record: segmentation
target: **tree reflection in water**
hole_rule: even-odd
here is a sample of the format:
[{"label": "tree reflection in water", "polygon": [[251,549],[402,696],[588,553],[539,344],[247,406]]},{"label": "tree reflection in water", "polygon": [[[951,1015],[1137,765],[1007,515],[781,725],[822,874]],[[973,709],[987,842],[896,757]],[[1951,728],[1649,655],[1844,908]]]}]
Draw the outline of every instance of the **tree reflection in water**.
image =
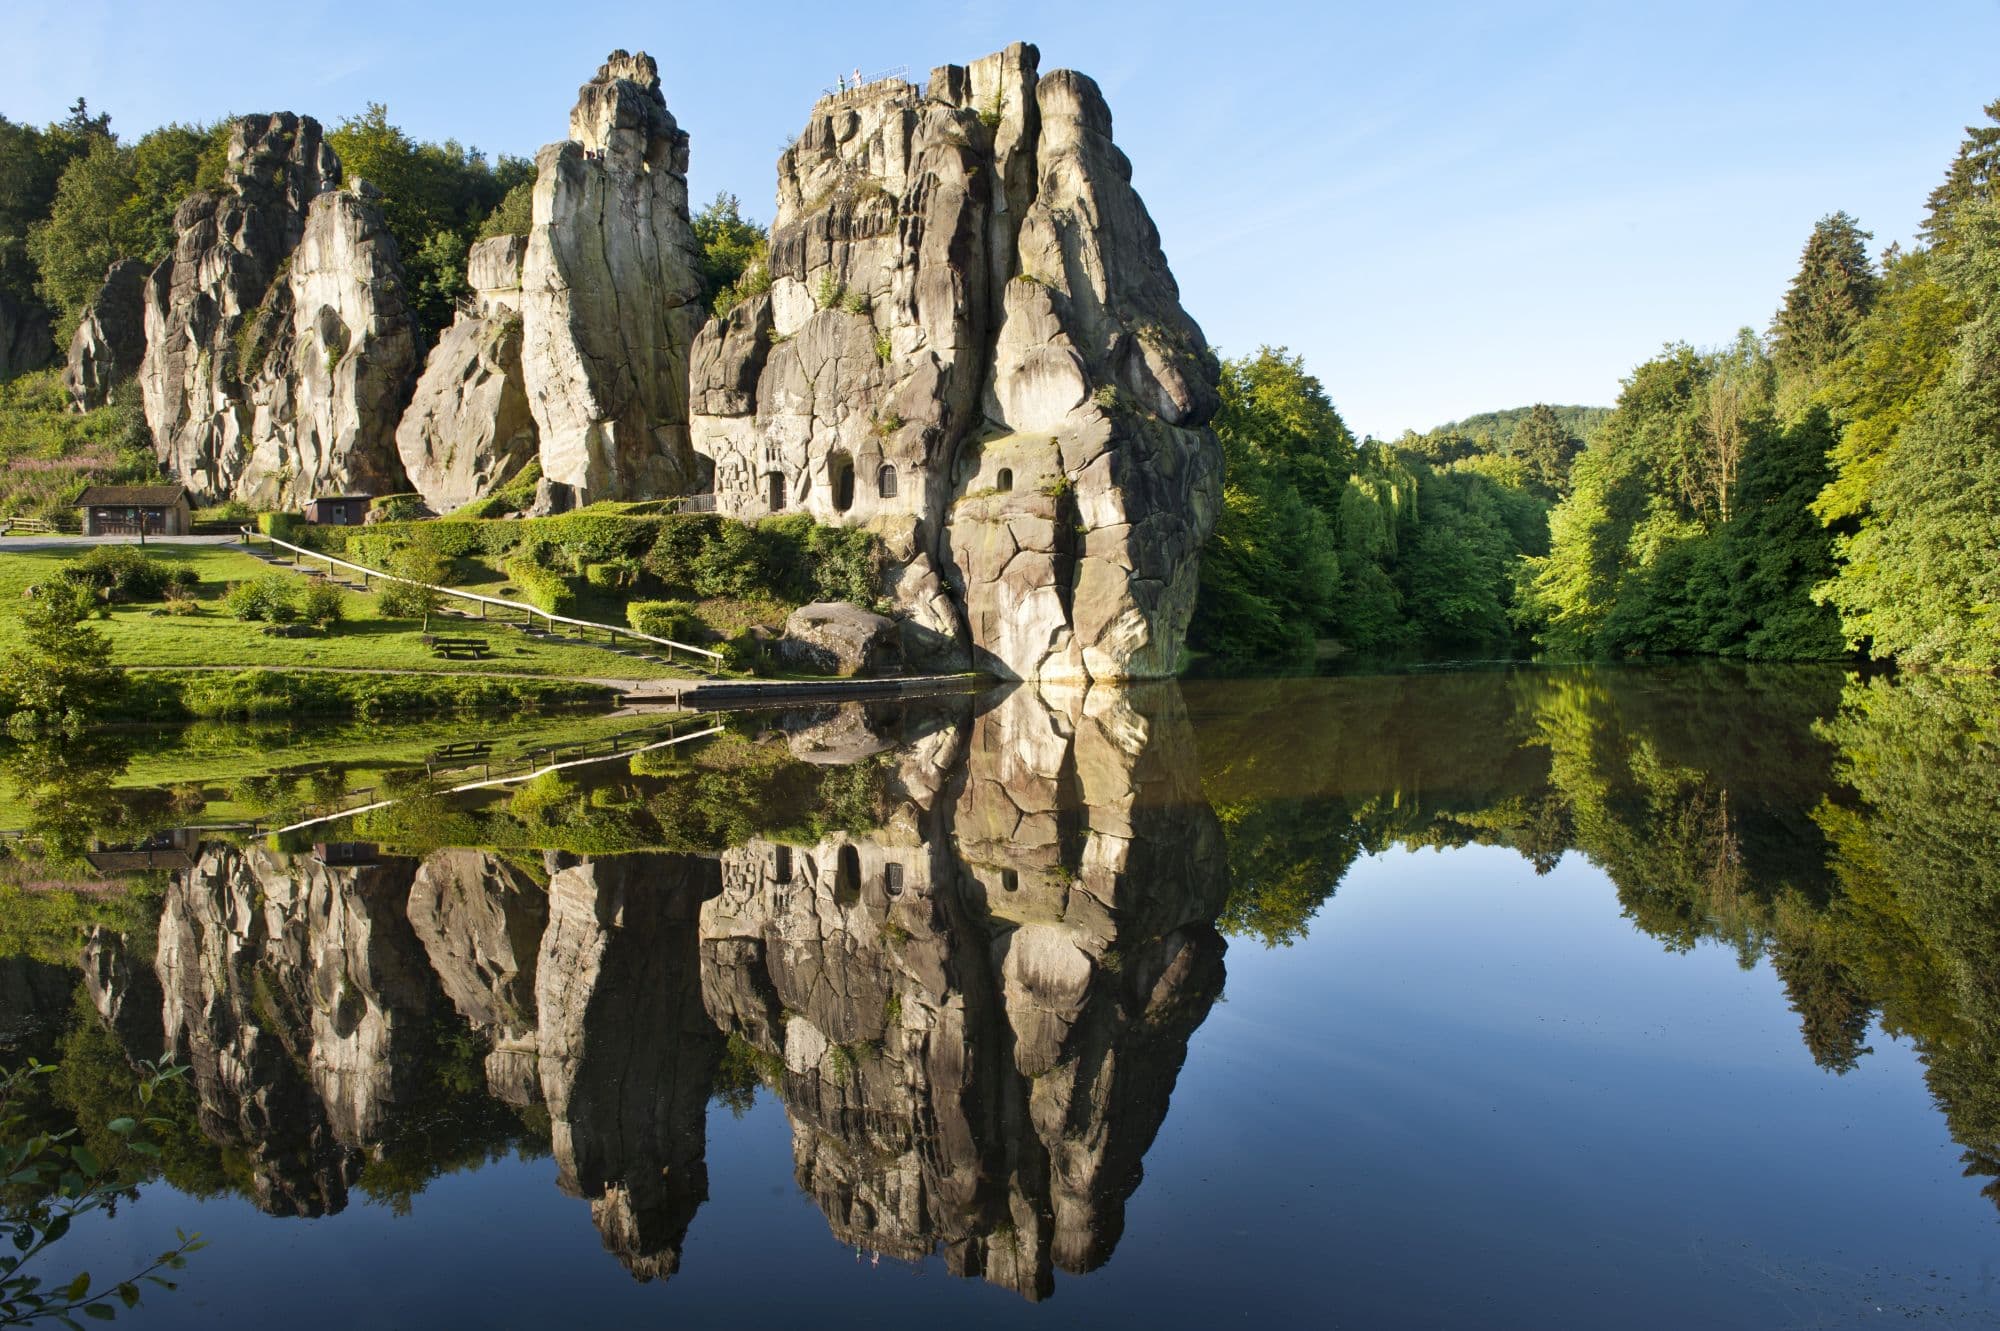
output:
[{"label": "tree reflection in water", "polygon": [[[1194,1032],[1222,989],[1225,933],[1278,945],[1302,936],[1355,857],[1392,846],[1506,845],[1544,871],[1575,850],[1605,870],[1633,924],[1676,951],[1718,942],[1781,976],[1812,1057],[1836,1075],[1868,1055],[1872,1024],[1913,1041],[1971,1173],[2000,1179],[2000,689],[1987,681],[1848,681],[1835,671],[1707,667],[1388,677],[1038,692],[792,714],[706,743],[465,798],[422,792],[361,822],[362,844],[287,848],[209,842],[159,889],[156,928],[98,920],[81,947],[83,1011],[55,1051],[71,1070],[57,1089],[89,1134],[138,1060],[171,1048],[193,1069],[161,1171],[186,1191],[242,1193],[275,1215],[325,1215],[360,1194],[402,1206],[433,1177],[514,1151],[551,1152],[561,1188],[585,1198],[606,1245],[640,1279],[670,1277],[707,1188],[706,1117],[713,1098],[738,1108],[766,1089],[787,1112],[797,1180],[841,1242],[1045,1297],[1056,1269],[1086,1273],[1110,1257]],[[89,811],[105,802],[78,762],[76,788],[45,807]]]}]

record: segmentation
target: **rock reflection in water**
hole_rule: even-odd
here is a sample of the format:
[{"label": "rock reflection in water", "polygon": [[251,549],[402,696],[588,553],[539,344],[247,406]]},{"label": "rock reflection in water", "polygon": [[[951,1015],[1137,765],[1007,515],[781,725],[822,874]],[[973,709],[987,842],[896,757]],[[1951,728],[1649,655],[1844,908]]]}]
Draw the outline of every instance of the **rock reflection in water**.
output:
[{"label": "rock reflection in water", "polygon": [[606,1245],[638,1279],[670,1277],[706,1189],[705,1118],[725,1058],[759,1072],[790,1117],[797,1180],[843,1244],[913,1260],[941,1251],[950,1270],[1043,1298],[1057,1269],[1088,1272],[1110,1256],[1193,1033],[1221,989],[1223,941],[1213,926],[1229,890],[1222,831],[1201,796],[1189,723],[1174,685],[1132,691],[1012,692],[977,702],[822,709],[780,719],[791,759],[813,765],[883,764],[871,817],[750,836],[714,853],[526,854],[456,847],[403,856],[352,846],[293,853],[209,845],[167,885],[150,968],[120,934],[94,934],[85,954],[85,992],[133,1061],[171,1050],[191,1066],[202,1135],[248,1165],[247,1192],[269,1213],[313,1217],[342,1209],[405,1121],[452,1089],[439,1052],[453,1041],[477,1047],[475,1080],[527,1137],[543,1121],[560,1188],[585,1199]]}]

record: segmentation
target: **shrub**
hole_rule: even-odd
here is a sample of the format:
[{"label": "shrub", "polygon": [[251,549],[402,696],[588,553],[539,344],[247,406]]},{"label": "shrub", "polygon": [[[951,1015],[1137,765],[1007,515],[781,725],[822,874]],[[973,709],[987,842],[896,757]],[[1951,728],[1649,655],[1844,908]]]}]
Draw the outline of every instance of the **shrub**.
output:
[{"label": "shrub", "polygon": [[426,516],[427,511],[420,496],[413,494],[400,494],[386,497],[374,503],[370,510],[370,516],[376,522],[420,520]]},{"label": "shrub", "polygon": [[567,614],[573,605],[574,593],[568,581],[556,572],[544,567],[529,554],[507,560],[505,571],[518,588],[523,598],[543,611],[554,614]]},{"label": "shrub", "polygon": [[629,602],[626,611],[628,625],[639,632],[693,644],[705,631],[705,627],[690,603],[677,600],[652,600]]},{"label": "shrub", "polygon": [[292,578],[285,574],[270,573],[251,580],[232,584],[224,597],[224,606],[233,617],[240,620],[286,623],[298,617],[297,588]]},{"label": "shrub", "polygon": [[301,514],[275,512],[256,515],[258,530],[265,535],[296,544],[302,544],[301,537],[306,524]]},{"label": "shrub", "polygon": [[307,621],[323,627],[343,620],[345,609],[345,597],[341,589],[328,580],[317,580],[310,583],[306,588],[300,604],[300,616]]},{"label": "shrub", "polygon": [[436,593],[415,584],[399,582],[385,582],[380,585],[377,596],[377,612],[385,618],[422,620],[435,611]]},{"label": "shrub", "polygon": [[65,565],[58,575],[66,582],[92,590],[102,599],[117,603],[157,600],[171,585],[186,589],[198,581],[198,576],[186,565],[151,559],[133,546],[99,546]]}]

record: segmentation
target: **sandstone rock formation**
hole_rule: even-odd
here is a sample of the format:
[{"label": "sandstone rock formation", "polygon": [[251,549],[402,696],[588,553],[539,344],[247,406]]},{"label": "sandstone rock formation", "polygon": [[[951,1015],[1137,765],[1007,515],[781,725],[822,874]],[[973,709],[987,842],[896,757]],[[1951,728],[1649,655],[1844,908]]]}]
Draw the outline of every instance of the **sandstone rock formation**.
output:
[{"label": "sandstone rock formation", "polygon": [[1207,423],[1216,406],[1214,359],[1185,311],[1095,84],[1072,71],[1038,77],[1036,49],[1018,45],[968,66],[937,69],[924,89],[892,79],[820,100],[801,138],[780,158],[777,212],[769,243],[772,285],[702,331],[690,358],[693,446],[713,460],[718,507],[743,518],[800,509],[825,522],[869,524],[884,534],[894,564],[885,590],[912,625],[910,656],[924,665],[965,661],[1017,678],[1120,678],[1171,673],[1193,608],[1199,549],[1219,511],[1221,456]]},{"label": "sandstone rock formation", "polygon": [[633,855],[583,862],[558,869],[549,886],[549,920],[536,969],[540,1070],[561,1187],[586,1198],[605,1243],[639,1279],[668,1278],[678,1269],[681,1240],[707,1193],[705,1115],[723,1042],[702,1008],[696,920],[701,901],[716,889],[715,863],[683,856]]},{"label": "sandstone rock formation", "polygon": [[193,868],[175,876],[166,894],[156,956],[167,1045],[190,1067],[205,1133],[245,1153],[260,1206],[276,1214],[318,1215],[340,1210],[360,1168],[362,1147],[380,1137],[420,1071],[405,1053],[440,1000],[402,908],[416,862],[399,858],[343,869],[264,850],[222,846],[207,849]]},{"label": "sandstone rock formation", "polygon": [[86,411],[104,405],[113,387],[137,375],[145,349],[145,294],[147,267],[137,260],[122,259],[111,265],[101,287],[84,312],[69,349],[64,382],[77,409]]},{"label": "sandstone rock formation", "polygon": [[819,602],[800,607],[789,616],[776,649],[780,663],[792,670],[845,677],[885,673],[901,663],[900,642],[894,621],[844,602]]},{"label": "sandstone rock formation", "polygon": [[[1212,925],[1229,887],[1220,825],[1202,799],[1189,725],[1176,687],[1018,690],[995,696],[806,709],[776,715],[764,739],[816,763],[860,763],[861,783],[826,774],[832,800],[798,840],[757,837],[713,854],[545,855],[541,868],[480,850],[435,850],[422,858],[209,846],[164,891],[152,986],[124,936],[100,930],[85,949],[85,992],[131,1058],[169,1049],[189,1065],[203,1132],[271,1213],[315,1216],[343,1208],[353,1192],[536,1141],[530,1106],[541,1103],[560,1187],[586,1199],[606,1247],[639,1279],[670,1277],[708,1185],[705,1124],[713,1092],[745,1093],[755,1077],[779,1097],[790,1124],[795,1177],[843,1244],[913,1260],[940,1254],[948,1271],[1044,1298],[1060,1270],[1086,1272],[1109,1258],[1193,1032],[1221,989],[1223,941]],[[769,788],[736,794],[767,819],[798,771],[782,762]],[[466,1060],[484,1048],[487,1098],[468,1087]],[[39,1005],[67,1008],[74,980],[59,978]],[[611,777],[628,792],[651,777],[636,763]]]},{"label": "sandstone rock formation", "polygon": [[1045,698],[1021,689],[981,715],[953,797],[959,730],[932,735],[905,750],[884,826],[864,836],[837,834],[803,848],[759,841],[724,854],[722,892],[702,908],[703,997],[717,1023],[768,1060],[792,1123],[796,1177],[844,1244],[914,1260],[941,1250],[948,1268],[1040,1299],[1051,1291],[1055,1268],[1086,1272],[1105,1261],[1122,1231],[1123,1203],[1140,1181],[1140,1160],[1162,1121],[1188,1039],[1222,985],[1222,942],[1211,925],[1228,889],[1219,825],[1200,799],[1186,717],[1172,689],[1145,698],[1102,691]]},{"label": "sandstone rock formation", "polygon": [[489,1089],[498,1100],[521,1107],[540,1100],[535,1007],[535,963],[549,908],[542,887],[517,866],[487,852],[443,849],[424,858],[408,892],[407,916],[448,998],[465,1022],[490,1045],[485,1062]]},{"label": "sandstone rock formation", "polygon": [[203,500],[232,496],[249,452],[255,413],[246,388],[258,364],[245,365],[238,334],[276,287],[288,301],[288,286],[276,282],[303,237],[311,201],[340,183],[340,166],[313,119],[280,113],[240,119],[231,137],[227,184],[217,193],[194,193],[176,210],[176,249],[151,273],[146,290],[146,347],[140,373],[147,420],[163,465]]},{"label": "sandstone rock formation", "polygon": [[346,189],[325,192],[314,200],[284,281],[275,285],[245,338],[239,339],[252,414],[247,454],[218,460],[219,474],[230,476],[228,492],[236,498],[271,507],[296,507],[317,494],[381,494],[404,488],[395,430],[417,371],[415,327],[403,300],[396,246],[376,202],[380,192],[359,179]]},{"label": "sandstone rock formation", "polygon": [[544,485],[551,504],[683,494],[699,489],[700,473],[688,442],[687,359],[689,344],[701,322],[699,253],[687,210],[687,138],[668,112],[652,57],[617,51],[579,93],[566,142],[545,147],[538,156],[531,231],[522,280],[522,368],[540,443]]},{"label": "sandstone rock formation", "polygon": [[539,438],[526,391],[522,365],[521,281],[527,238],[502,235],[476,243],[469,253],[468,280],[474,289],[473,309],[461,311],[433,348],[396,433],[397,449],[408,480],[435,512],[448,513],[497,489],[538,454]]}]

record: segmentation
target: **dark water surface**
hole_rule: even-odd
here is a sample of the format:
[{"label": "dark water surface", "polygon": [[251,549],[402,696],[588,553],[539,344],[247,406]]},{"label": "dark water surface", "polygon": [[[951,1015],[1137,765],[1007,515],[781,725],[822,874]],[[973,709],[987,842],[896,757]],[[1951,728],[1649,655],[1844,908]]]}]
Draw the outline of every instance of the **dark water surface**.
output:
[{"label": "dark water surface", "polygon": [[[271,737],[272,774],[206,786],[199,770],[135,793],[125,758],[14,765],[35,825],[77,824],[79,845],[150,844],[154,861],[17,853],[1,1002],[14,1050],[62,1062],[37,1110],[97,1138],[134,1095],[136,1061],[172,1051],[191,1071],[161,1096],[163,1160],[114,1217],[81,1225],[51,1254],[52,1276],[141,1266],[180,1226],[208,1236],[181,1283],[120,1318],[135,1325],[1149,1325],[1796,1327],[2000,1323],[2000,687],[1988,681],[1860,680],[1831,669],[1681,668],[1428,674],[1046,692],[731,719],[722,733],[666,745],[670,732],[578,741],[572,766],[475,792],[443,790],[489,774],[461,753],[368,767],[369,814],[272,833],[364,797],[312,769],[313,732]],[[255,828],[164,831],[205,807],[239,822],[262,800]],[[97,885],[79,898],[49,891],[66,871]]]}]

